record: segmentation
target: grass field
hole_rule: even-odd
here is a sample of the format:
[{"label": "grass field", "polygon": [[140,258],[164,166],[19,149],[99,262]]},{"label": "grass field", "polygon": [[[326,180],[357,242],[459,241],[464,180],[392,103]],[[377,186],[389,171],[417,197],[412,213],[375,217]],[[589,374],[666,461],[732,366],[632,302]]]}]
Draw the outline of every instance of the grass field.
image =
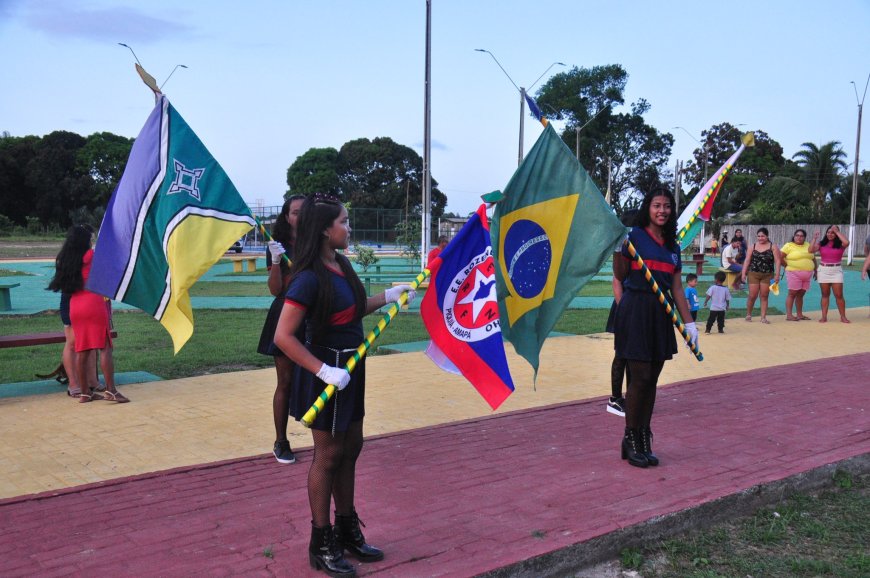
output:
[{"label": "grass field", "polygon": [[623,567],[638,572],[643,578],[691,578],[760,577],[769,578],[816,577],[866,578],[870,573],[870,475],[853,476],[839,471],[831,482],[831,488],[810,495],[795,494],[773,505],[759,509],[752,516],[740,518],[699,532],[680,536],[640,549],[630,549],[622,551],[621,562]]}]

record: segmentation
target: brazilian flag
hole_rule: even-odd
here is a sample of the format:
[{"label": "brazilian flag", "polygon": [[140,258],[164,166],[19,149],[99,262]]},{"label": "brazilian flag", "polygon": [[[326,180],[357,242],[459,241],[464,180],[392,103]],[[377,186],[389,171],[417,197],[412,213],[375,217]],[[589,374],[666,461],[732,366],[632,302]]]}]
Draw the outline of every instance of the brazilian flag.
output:
[{"label": "brazilian flag", "polygon": [[497,296],[500,312],[502,333],[538,373],[540,348],[560,316],[585,283],[599,271],[625,233],[625,229],[607,204],[598,188],[549,124],[515,173],[504,191],[504,199],[497,203],[491,228],[493,251],[496,264]]}]

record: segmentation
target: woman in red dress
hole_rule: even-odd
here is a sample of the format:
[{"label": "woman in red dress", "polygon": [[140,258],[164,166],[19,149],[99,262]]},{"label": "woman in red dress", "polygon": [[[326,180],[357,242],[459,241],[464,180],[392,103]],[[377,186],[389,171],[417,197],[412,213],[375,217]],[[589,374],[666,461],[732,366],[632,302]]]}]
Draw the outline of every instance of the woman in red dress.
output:
[{"label": "woman in red dress", "polygon": [[[124,404],[130,400],[117,391],[114,381],[114,368],[110,330],[110,302],[103,297],[84,288],[89,275],[93,258],[93,233],[90,227],[78,225],[71,228],[56,261],[56,275],[49,285],[50,289],[71,293],[70,306],[70,318],[75,339],[75,373],[81,388],[80,403],[103,399]],[[106,390],[101,394],[94,391],[99,388],[100,383],[90,383],[88,368],[96,363],[96,351],[100,351],[100,365],[106,384]]]}]

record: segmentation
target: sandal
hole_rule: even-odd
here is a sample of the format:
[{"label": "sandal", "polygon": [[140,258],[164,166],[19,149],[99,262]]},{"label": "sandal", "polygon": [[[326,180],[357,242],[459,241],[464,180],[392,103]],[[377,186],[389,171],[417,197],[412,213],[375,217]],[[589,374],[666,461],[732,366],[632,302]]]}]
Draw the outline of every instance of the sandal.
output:
[{"label": "sandal", "polygon": [[806,316],[802,315],[797,318],[800,320],[810,320],[812,319]]},{"label": "sandal", "polygon": [[102,400],[106,399],[99,394],[94,392],[90,392],[92,393],[86,394],[82,393],[78,395],[78,403],[86,403],[90,402],[94,400]]},{"label": "sandal", "polygon": [[762,318],[761,321],[762,324],[770,324],[769,320],[766,319],[768,318]]},{"label": "sandal", "polygon": [[791,316],[787,316],[786,320],[789,321],[799,321],[799,318]]},{"label": "sandal", "polygon": [[131,401],[118,391],[117,390],[111,391],[107,390],[102,394],[106,397],[101,397],[101,399],[108,401],[113,401],[119,403],[127,403]]},{"label": "sandal", "polygon": [[745,321],[750,322],[752,322],[752,317],[751,315],[747,315],[745,318]]}]

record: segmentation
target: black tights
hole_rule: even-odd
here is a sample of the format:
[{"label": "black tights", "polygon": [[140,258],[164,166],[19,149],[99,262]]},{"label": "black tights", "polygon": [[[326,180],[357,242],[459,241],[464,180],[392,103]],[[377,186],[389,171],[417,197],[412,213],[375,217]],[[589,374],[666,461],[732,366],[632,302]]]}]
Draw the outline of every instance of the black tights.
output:
[{"label": "black tights", "polygon": [[363,446],[362,420],[351,423],[347,431],[333,433],[323,430],[312,430],[314,445],[314,455],[308,477],[308,492],[313,524],[317,527],[323,527],[330,524],[330,501],[334,499],[336,513],[343,515],[350,515],[354,509],[355,464]]},{"label": "black tights", "polygon": [[622,393],[623,377],[625,373],[626,379],[630,382],[630,375],[627,375],[628,369],[626,359],[615,356],[614,357],[611,368],[611,383],[612,391],[611,396],[615,398],[623,397]]},{"label": "black tights", "polygon": [[626,427],[630,429],[649,428],[656,398],[657,382],[664,365],[664,360],[649,362],[628,360],[628,383],[626,399]]}]

